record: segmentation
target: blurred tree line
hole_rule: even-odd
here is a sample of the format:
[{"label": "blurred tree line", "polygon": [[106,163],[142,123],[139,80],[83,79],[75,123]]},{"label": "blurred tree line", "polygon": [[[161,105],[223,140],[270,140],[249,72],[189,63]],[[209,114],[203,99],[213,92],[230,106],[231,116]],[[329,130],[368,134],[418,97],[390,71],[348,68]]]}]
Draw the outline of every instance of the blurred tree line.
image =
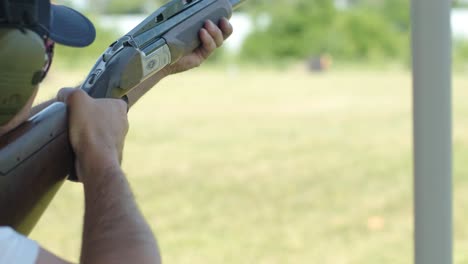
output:
[{"label": "blurred tree line", "polygon": [[54,1],[60,4],[64,4],[70,6],[75,6],[79,3],[87,2],[93,12],[103,14],[138,14],[147,13],[147,10],[155,10],[159,6],[168,1],[166,0],[58,0]]},{"label": "blurred tree line", "polygon": [[[266,62],[290,60],[304,60],[326,54],[331,56],[335,60],[363,62],[376,61],[392,61],[406,64],[410,63],[410,0],[258,0],[247,0],[242,7],[242,11],[248,13],[253,17],[254,25],[254,31],[246,40],[240,54],[241,58],[248,61],[262,61]],[[149,13],[149,10],[155,10],[169,0],[92,0],[87,0],[90,4],[92,14],[134,14]],[[468,43],[456,41],[454,45],[454,55],[457,60],[463,60],[468,59]],[[104,32],[104,36],[97,39],[100,46],[97,56],[103,49],[102,43],[111,42],[116,37],[110,32]],[[74,0],[63,0],[58,2],[73,4]],[[217,58],[221,57],[217,51]]]},{"label": "blurred tree line", "polygon": [[257,25],[257,29],[247,40],[244,46],[242,56],[259,60],[294,59],[302,59],[323,54],[330,54],[334,59],[351,60],[388,60],[407,61],[409,56],[410,16],[410,0],[355,0],[341,1],[319,0],[276,0],[273,5],[269,0],[254,0],[245,8],[257,18],[266,12],[272,18],[269,27],[263,28]]}]

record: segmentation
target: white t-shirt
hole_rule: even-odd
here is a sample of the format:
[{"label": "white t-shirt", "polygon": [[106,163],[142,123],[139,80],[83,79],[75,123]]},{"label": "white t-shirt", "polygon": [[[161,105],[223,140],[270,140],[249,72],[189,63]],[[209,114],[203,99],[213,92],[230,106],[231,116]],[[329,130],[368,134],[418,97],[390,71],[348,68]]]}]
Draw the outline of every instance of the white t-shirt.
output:
[{"label": "white t-shirt", "polygon": [[0,227],[0,264],[35,264],[39,251],[39,245],[35,241],[31,240],[24,236],[15,232],[12,228],[8,227]]}]

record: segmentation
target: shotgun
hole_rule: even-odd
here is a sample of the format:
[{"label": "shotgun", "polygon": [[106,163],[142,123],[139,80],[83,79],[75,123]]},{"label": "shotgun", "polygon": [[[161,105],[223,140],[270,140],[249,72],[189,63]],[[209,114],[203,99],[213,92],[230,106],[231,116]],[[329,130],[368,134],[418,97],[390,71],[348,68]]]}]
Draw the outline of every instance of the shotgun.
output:
[{"label": "shotgun", "polygon": [[[93,98],[121,98],[127,101],[130,108],[143,94],[151,88],[151,78],[167,66],[176,62],[183,56],[190,53],[200,45],[198,34],[205,21],[209,19],[216,23],[223,17],[230,18],[233,10],[245,0],[172,0],[157,10],[131,31],[113,43],[100,57],[81,86]],[[67,109],[65,104],[56,102],[37,114],[11,132],[0,138],[0,226],[10,226],[25,235],[29,234],[55,195],[67,178],[75,182],[73,151],[68,140]]]}]

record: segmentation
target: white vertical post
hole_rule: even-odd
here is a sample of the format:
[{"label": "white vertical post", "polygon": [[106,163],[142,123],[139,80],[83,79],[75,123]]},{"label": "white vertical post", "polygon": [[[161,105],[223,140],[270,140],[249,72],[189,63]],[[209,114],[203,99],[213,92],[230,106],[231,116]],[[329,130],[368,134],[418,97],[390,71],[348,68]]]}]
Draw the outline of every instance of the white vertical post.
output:
[{"label": "white vertical post", "polygon": [[452,124],[451,101],[451,35],[450,20],[451,0],[412,0],[412,29],[414,105],[414,207],[415,227],[414,233],[415,264],[449,264],[453,262],[452,251],[453,244],[452,231]]}]

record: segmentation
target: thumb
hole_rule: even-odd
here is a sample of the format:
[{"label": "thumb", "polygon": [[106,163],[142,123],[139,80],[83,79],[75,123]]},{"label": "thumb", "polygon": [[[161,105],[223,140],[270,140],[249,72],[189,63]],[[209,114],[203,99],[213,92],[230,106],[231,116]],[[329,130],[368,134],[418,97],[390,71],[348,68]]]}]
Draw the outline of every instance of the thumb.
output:
[{"label": "thumb", "polygon": [[57,101],[61,102],[66,103],[68,96],[73,93],[76,89],[77,88],[62,88],[58,93],[56,99]]}]

